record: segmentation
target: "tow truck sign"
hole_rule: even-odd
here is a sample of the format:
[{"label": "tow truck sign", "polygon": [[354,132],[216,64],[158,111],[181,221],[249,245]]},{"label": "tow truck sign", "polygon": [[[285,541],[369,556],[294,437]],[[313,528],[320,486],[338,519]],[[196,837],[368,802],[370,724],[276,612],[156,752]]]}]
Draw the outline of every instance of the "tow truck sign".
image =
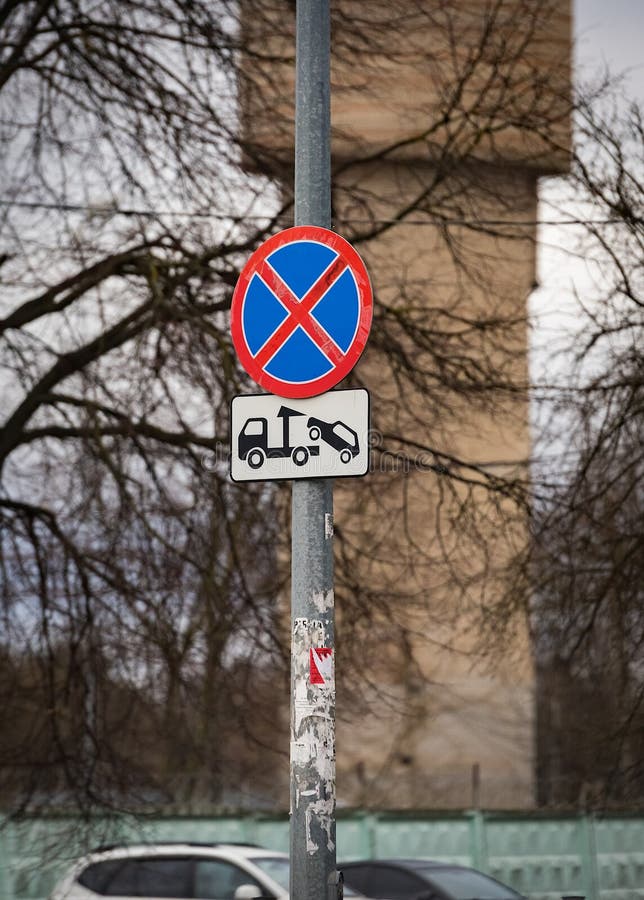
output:
[{"label": "tow truck sign", "polygon": [[232,480],[238,482],[322,477],[365,476],[369,467],[369,394],[365,389],[334,391],[309,399],[286,399],[273,395],[243,395],[233,398],[231,410],[231,433],[232,439],[230,470]]}]

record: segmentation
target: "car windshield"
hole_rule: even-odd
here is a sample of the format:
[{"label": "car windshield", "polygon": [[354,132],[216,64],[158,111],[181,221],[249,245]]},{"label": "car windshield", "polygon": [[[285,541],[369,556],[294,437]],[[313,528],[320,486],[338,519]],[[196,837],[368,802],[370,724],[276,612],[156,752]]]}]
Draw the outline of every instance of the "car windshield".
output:
[{"label": "car windshield", "polygon": [[287,891],[289,888],[289,859],[280,857],[252,857],[252,862],[266,873],[271,878]]},{"label": "car windshield", "polygon": [[456,900],[521,900],[521,895],[484,874],[472,870],[451,868],[425,867],[420,867],[415,870],[423,873],[431,882]]}]

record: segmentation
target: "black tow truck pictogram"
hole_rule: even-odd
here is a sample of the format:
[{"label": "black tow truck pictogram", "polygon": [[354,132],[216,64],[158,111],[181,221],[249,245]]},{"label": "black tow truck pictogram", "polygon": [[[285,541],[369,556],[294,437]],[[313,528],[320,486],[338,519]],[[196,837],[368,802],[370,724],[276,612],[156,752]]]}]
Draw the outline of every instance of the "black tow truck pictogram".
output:
[{"label": "black tow truck pictogram", "polygon": [[[245,460],[252,469],[259,469],[267,458],[290,458],[298,466],[304,466],[311,457],[319,456],[320,450],[318,444],[300,445],[293,446],[290,442],[290,417],[304,415],[304,413],[282,405],[276,415],[282,419],[282,445],[268,445],[268,420],[264,417],[252,417],[246,420],[238,438],[238,453],[241,460]],[[330,422],[311,416],[306,423],[311,441],[323,441],[339,453],[341,462],[346,464],[359,453],[359,443],[357,433],[341,421]]]},{"label": "black tow truck pictogram", "polygon": [[295,465],[302,466],[306,464],[311,456],[319,456],[319,445],[306,446],[302,445],[292,446],[290,442],[289,427],[291,417],[305,414],[285,406],[281,406],[277,414],[282,420],[282,444],[278,446],[268,446],[268,420],[264,417],[249,418],[245,423],[239,435],[238,442],[238,451],[240,459],[245,460],[252,469],[259,469],[267,458],[291,458]]}]

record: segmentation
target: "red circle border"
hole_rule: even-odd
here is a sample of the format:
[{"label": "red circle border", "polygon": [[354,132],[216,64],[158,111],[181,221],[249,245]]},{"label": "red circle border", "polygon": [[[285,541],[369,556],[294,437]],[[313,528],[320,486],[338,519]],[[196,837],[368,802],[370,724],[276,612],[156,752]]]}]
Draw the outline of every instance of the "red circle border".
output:
[{"label": "red circle border", "polygon": [[[373,295],[369,277],[364,262],[351,244],[335,232],[316,226],[295,226],[284,230],[270,237],[255,250],[242,270],[234,290],[231,306],[231,335],[240,362],[247,373],[263,388],[269,392],[286,398],[301,399],[317,396],[333,388],[353,369],[363,351],[370,332],[373,312]],[[271,376],[257,365],[248,347],[242,327],[243,306],[247,290],[259,264],[278,248],[290,243],[305,240],[321,243],[336,250],[352,271],[358,290],[360,310],[356,334],[341,363],[330,372],[319,378],[302,384],[293,384]]]}]

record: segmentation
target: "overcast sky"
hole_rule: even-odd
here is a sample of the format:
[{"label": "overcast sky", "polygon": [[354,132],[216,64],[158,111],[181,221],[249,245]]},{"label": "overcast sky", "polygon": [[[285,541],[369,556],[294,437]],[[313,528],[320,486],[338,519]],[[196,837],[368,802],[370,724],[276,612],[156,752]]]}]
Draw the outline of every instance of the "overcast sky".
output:
[{"label": "overcast sky", "polygon": [[644,0],[574,0],[575,54],[575,68],[582,77],[607,64],[614,74],[629,69],[628,83],[629,92],[644,101]]},{"label": "overcast sky", "polygon": [[[572,354],[557,355],[558,348],[568,345],[583,321],[574,297],[576,291],[586,302],[593,297],[596,274],[591,257],[569,255],[567,250],[574,246],[575,230],[554,225],[544,225],[539,229],[538,278],[541,287],[531,294],[530,307],[535,327],[531,336],[531,371],[534,382],[557,373],[566,374]],[[574,0],[574,68],[577,79],[581,82],[608,68],[613,75],[627,73],[624,89],[627,95],[644,103],[644,0]],[[558,209],[561,198],[556,184],[541,183],[541,219],[547,221],[556,216],[548,203],[551,198]]]}]

